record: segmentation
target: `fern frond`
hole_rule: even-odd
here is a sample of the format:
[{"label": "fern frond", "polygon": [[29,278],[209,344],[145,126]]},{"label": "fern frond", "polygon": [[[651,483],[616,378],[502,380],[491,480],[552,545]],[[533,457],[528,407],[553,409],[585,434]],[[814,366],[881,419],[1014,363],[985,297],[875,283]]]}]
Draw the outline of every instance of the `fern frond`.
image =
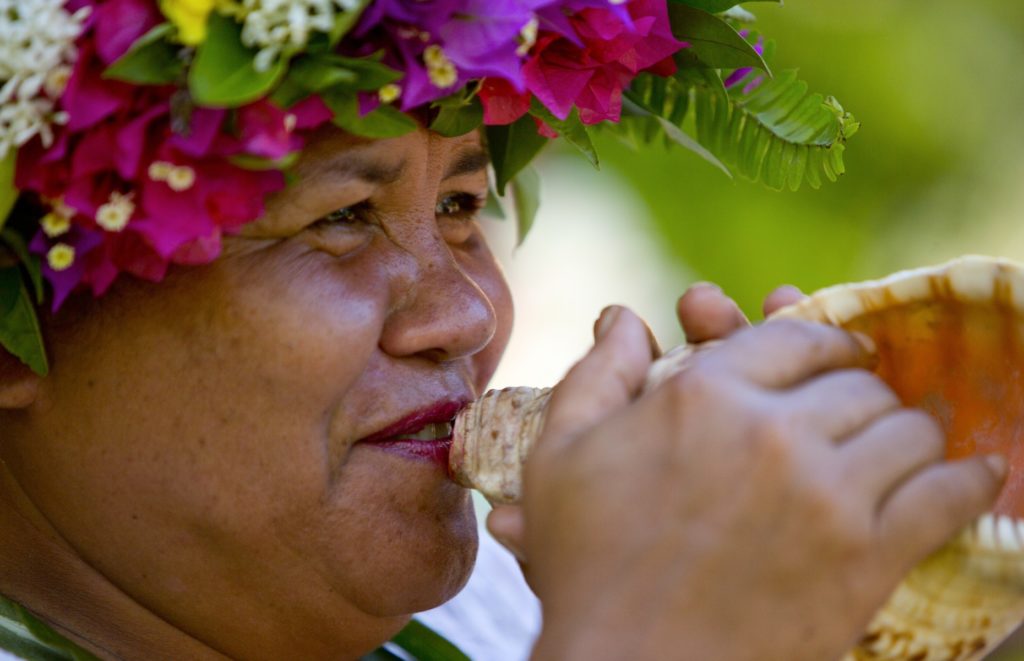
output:
[{"label": "fern frond", "polygon": [[822,177],[834,182],[845,170],[842,157],[846,140],[860,127],[852,115],[844,111],[835,99],[810,92],[806,83],[799,79],[795,70],[787,70],[748,93],[741,91],[756,73],[751,74],[725,94],[713,84],[694,85],[693,100],[698,141],[745,177],[777,190],[788,187],[795,192],[805,181],[815,189],[821,186]]}]

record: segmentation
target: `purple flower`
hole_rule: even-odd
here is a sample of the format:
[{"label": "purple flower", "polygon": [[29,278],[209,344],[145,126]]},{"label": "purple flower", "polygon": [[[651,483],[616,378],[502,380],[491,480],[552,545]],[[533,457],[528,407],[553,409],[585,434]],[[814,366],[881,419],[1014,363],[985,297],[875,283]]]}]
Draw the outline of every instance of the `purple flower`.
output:
[{"label": "purple flower", "polygon": [[[723,81],[726,88],[729,89],[737,85],[751,73],[754,67],[745,67],[737,69]],[[763,76],[758,76],[751,80],[742,90],[744,94],[749,94],[761,84],[764,80]],[[759,36],[757,41],[754,45],[754,49],[759,55],[763,55],[764,51],[764,38]],[[739,31],[740,36],[746,38],[749,34],[749,30],[744,29]]]},{"label": "purple flower", "polygon": [[553,3],[557,0],[466,0],[464,10],[460,12],[441,28],[439,33],[444,42],[444,51],[456,67],[469,78],[481,78],[492,76],[503,78],[521,90],[524,86],[521,70],[522,60],[526,53],[523,48],[524,30],[528,30],[529,24],[537,19],[536,11]]}]

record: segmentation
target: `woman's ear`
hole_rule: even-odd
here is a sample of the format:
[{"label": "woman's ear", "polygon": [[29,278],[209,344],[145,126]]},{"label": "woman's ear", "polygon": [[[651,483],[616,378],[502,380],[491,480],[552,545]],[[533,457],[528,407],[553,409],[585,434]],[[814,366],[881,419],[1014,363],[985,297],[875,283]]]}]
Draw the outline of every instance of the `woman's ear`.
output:
[{"label": "woman's ear", "polygon": [[20,409],[29,407],[36,399],[42,378],[17,358],[0,346],[0,409]]}]

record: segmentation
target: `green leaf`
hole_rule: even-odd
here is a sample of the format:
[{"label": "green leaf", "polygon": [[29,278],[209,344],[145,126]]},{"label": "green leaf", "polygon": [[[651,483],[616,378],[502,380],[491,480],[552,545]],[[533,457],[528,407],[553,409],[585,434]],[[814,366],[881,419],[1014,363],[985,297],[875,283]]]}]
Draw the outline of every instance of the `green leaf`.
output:
[{"label": "green leaf", "polygon": [[414,119],[389,105],[382,105],[366,115],[360,115],[358,100],[355,92],[334,89],[322,94],[322,99],[334,114],[333,123],[352,134],[373,138],[385,138],[401,136],[414,130],[419,126]]},{"label": "green leaf", "polygon": [[722,19],[706,11],[673,1],[668,4],[669,17],[674,37],[692,44],[690,48],[684,49],[684,57],[695,57],[705,66],[715,68],[730,68],[755,67],[770,73],[768,66],[759,53],[738,32]]},{"label": "green leaf", "polygon": [[[670,2],[682,4],[711,13],[717,13],[725,11],[744,2],[753,1],[751,0],[670,0]],[[767,0],[781,4],[782,0]]]},{"label": "green leaf", "polygon": [[185,70],[185,64],[178,56],[179,48],[164,39],[175,32],[175,28],[169,21],[154,27],[134,42],[128,51],[114,62],[103,72],[102,77],[131,83],[157,85],[170,84],[180,80]]},{"label": "green leaf", "polygon": [[28,275],[33,286],[36,302],[42,304],[44,297],[44,290],[41,269],[41,263],[39,257],[30,253],[26,244],[21,235],[11,229],[5,229],[0,232],[0,238],[16,255],[25,271]]},{"label": "green leaf", "polygon": [[385,85],[399,80],[403,74],[381,62],[378,55],[359,58],[351,58],[329,53],[309,55],[298,59],[292,63],[285,82],[299,87],[309,92],[316,92],[336,87],[342,90],[376,91]]},{"label": "green leaf", "polygon": [[328,57],[302,57],[292,62],[287,76],[287,80],[294,83],[304,90],[310,92],[317,92],[339,84],[354,83],[358,78],[357,74],[330,61]]},{"label": "green leaf", "polygon": [[731,177],[732,173],[706,146],[699,143],[681,128],[688,108],[688,92],[678,81],[645,74],[637,77],[623,95],[623,112],[631,121],[644,120],[643,142],[651,142],[655,135],[664,135],[673,143],[694,152],[698,156]]},{"label": "green leaf", "polygon": [[49,372],[45,349],[36,313],[19,268],[10,267],[0,270],[0,345],[27,365],[37,374],[44,376]]},{"label": "green leaf", "polygon": [[699,142],[745,177],[776,190],[787,188],[797,190],[804,181],[814,188],[819,188],[823,177],[834,182],[845,170],[842,157],[846,142],[856,131],[860,124],[835,101],[811,92],[794,70],[787,70],[746,95],[736,86],[725,95],[713,84],[695,85],[694,91],[697,138]]},{"label": "green leaf", "polygon": [[539,199],[540,179],[535,169],[531,167],[526,167],[520,171],[513,181],[513,201],[517,219],[517,246],[522,244],[534,223],[539,206]]},{"label": "green leaf", "polygon": [[549,126],[559,133],[559,136],[580,151],[588,160],[595,169],[599,169],[599,160],[597,152],[592,140],[587,126],[583,124],[579,117],[578,110],[574,107],[568,117],[564,120],[560,120],[555,116],[535,98],[531,102],[530,114],[542,120]]},{"label": "green leaf", "polygon": [[506,186],[540,151],[548,143],[548,139],[538,133],[533,119],[529,115],[525,115],[514,123],[503,126],[486,126],[486,135],[488,148],[495,173],[496,188],[499,195],[504,195]]},{"label": "green leaf", "polygon": [[468,133],[478,128],[483,122],[483,107],[479,99],[474,97],[465,105],[441,105],[437,115],[430,125],[430,129],[446,137],[457,137]]},{"label": "green leaf", "polygon": [[489,187],[486,203],[481,212],[484,216],[500,220],[506,220],[506,214],[500,199],[496,194],[493,189]]},{"label": "green leaf", "polygon": [[458,647],[416,619],[413,619],[391,640],[419,661],[472,661]]},{"label": "green leaf", "polygon": [[370,0],[359,0],[357,6],[353,9],[343,11],[338,13],[333,26],[329,34],[329,43],[332,48],[337,45],[346,34],[355,26],[365,9],[370,4]]},{"label": "green leaf", "polygon": [[247,154],[237,154],[228,157],[228,161],[237,166],[244,169],[256,171],[275,170],[285,170],[293,166],[299,157],[299,151],[294,151],[279,159],[273,159]]},{"label": "green leaf", "polygon": [[287,67],[282,58],[266,71],[257,71],[254,66],[255,51],[244,46],[241,41],[241,27],[230,18],[214,12],[209,17],[207,38],[198,48],[188,75],[189,90],[196,105],[211,107],[237,107],[253,101],[267,94],[283,75]]},{"label": "green leaf", "polygon": [[9,147],[7,155],[0,162],[0,229],[2,229],[17,200],[18,192],[14,184],[15,168],[17,156],[17,150]]}]

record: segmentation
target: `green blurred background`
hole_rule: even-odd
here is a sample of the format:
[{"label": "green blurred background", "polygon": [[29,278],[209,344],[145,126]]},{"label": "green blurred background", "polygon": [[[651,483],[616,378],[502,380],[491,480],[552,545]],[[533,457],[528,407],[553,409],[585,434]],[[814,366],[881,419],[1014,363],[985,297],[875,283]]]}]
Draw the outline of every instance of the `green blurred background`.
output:
[{"label": "green blurred background", "polygon": [[847,173],[838,183],[778,193],[747,182],[729,179],[694,155],[679,149],[632,150],[606,135],[599,140],[604,169],[618,171],[636,190],[648,206],[664,247],[697,277],[719,283],[753,317],[758,317],[762,296],[778,283],[793,283],[808,291],[827,285],[880,276],[894,270],[933,263],[960,254],[975,252],[1024,259],[1024,123],[1018,118],[1024,108],[1024,77],[1017,67],[1024,63],[1024,3],[1017,0],[923,1],[869,0],[788,0],[784,7],[768,2],[745,5],[758,15],[757,29],[779,43],[774,69],[797,68],[813,90],[833,95],[862,122],[861,131],[851,139],[846,152]]}]

